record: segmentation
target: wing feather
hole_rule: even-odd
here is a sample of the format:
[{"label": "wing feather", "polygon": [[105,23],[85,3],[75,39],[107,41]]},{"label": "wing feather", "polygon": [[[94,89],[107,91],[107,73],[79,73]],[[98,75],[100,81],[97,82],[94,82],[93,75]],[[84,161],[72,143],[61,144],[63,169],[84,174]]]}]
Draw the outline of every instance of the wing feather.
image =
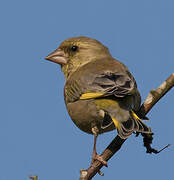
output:
[{"label": "wing feather", "polygon": [[93,83],[94,87],[98,88],[99,92],[103,92],[104,94],[104,96],[115,95],[117,97],[123,97],[127,95],[131,95],[136,85],[135,81],[132,76],[130,78],[128,74],[114,73],[106,73],[108,74],[103,74],[99,75],[94,79]]}]

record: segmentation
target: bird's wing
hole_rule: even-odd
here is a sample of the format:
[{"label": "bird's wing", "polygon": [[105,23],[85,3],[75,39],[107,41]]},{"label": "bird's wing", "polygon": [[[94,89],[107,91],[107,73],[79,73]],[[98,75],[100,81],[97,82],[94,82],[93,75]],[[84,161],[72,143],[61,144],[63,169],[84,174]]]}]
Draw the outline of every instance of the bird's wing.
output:
[{"label": "bird's wing", "polygon": [[133,77],[127,72],[122,73],[116,72],[115,73],[111,72],[106,72],[108,73],[97,74],[97,75],[94,79],[91,85],[92,88],[91,88],[90,92],[87,92],[81,95],[80,99],[85,99],[96,98],[104,96],[108,96],[113,95],[116,97],[123,97],[127,95],[131,95],[136,87],[136,83]]}]

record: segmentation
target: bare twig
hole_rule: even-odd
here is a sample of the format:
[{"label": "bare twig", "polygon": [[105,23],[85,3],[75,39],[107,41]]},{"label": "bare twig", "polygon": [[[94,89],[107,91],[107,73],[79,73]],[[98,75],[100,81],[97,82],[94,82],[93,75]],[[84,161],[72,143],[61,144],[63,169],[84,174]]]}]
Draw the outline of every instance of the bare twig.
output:
[{"label": "bare twig", "polygon": [[147,114],[156,103],[171,89],[174,85],[174,73],[168,77],[156,90],[151,90],[146,99],[142,105],[139,112],[140,113],[143,115]]},{"label": "bare twig", "polygon": [[[138,113],[141,117],[145,117],[145,116],[160,99],[174,86],[174,72],[170,77],[163,82],[156,90],[151,90],[149,94],[144,102],[141,107],[139,112]],[[101,155],[103,159],[107,161],[120,149],[122,145],[125,141],[118,136],[116,136],[110,144],[104,151]],[[88,180],[92,179],[92,177],[96,175],[99,170],[103,167],[102,163],[96,160],[93,163],[87,170],[81,170],[80,173],[80,179],[78,180]]]}]

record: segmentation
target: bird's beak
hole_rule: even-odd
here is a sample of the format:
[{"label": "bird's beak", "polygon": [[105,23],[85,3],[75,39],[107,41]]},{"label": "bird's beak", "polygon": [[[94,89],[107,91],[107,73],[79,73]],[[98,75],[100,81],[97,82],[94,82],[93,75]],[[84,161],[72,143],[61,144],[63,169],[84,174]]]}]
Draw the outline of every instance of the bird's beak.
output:
[{"label": "bird's beak", "polygon": [[56,63],[61,65],[66,64],[68,59],[65,57],[65,53],[61,50],[59,49],[57,49],[51,53],[46,57],[45,58],[45,59]]}]

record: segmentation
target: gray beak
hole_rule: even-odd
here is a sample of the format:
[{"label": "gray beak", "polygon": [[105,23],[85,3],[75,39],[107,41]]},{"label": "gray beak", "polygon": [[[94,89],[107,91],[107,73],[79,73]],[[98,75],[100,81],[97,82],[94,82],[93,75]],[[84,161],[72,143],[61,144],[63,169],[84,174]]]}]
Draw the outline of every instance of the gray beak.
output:
[{"label": "gray beak", "polygon": [[57,49],[51,53],[46,57],[45,58],[45,59],[56,63],[61,65],[66,64],[68,59],[66,58],[64,52],[62,51],[63,50]]}]

